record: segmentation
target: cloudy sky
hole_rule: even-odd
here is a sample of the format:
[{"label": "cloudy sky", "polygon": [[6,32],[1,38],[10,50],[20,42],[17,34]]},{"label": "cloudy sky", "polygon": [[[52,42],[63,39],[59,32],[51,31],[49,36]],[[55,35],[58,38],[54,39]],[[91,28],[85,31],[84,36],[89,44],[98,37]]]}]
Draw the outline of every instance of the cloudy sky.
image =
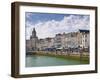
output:
[{"label": "cloudy sky", "polygon": [[90,23],[89,25],[90,21],[90,16],[88,15],[84,15],[68,14],[56,14],[44,13],[40,13],[26,12],[25,15],[25,26],[26,30],[25,34],[26,32],[25,36],[26,34],[26,39],[29,39],[31,34],[32,34],[33,27],[34,29],[35,27],[37,34],[38,38],[54,37],[56,35],[54,34],[61,33],[65,32],[65,33],[78,31],[78,29],[88,29],[89,31]]}]

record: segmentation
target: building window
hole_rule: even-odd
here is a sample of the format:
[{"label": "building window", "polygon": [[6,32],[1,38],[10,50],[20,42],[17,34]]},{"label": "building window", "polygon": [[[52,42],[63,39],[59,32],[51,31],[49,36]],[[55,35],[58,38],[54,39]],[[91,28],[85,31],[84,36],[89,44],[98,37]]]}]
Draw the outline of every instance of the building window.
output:
[{"label": "building window", "polygon": [[85,39],[85,42],[87,42],[87,39]]},{"label": "building window", "polygon": [[81,44],[82,44],[82,41],[78,42]]},{"label": "building window", "polygon": [[83,41],[84,43],[84,40]]}]

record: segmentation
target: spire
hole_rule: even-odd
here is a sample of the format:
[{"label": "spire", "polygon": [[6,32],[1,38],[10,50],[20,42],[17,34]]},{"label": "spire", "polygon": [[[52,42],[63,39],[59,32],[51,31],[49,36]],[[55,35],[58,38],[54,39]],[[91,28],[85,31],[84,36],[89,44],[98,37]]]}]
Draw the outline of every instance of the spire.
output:
[{"label": "spire", "polygon": [[35,28],[33,28],[33,32],[34,30],[36,32]]},{"label": "spire", "polygon": [[36,35],[36,31],[35,28],[33,28],[32,35]]},{"label": "spire", "polygon": [[37,38],[36,33],[36,31],[34,27],[33,29],[31,38]]}]

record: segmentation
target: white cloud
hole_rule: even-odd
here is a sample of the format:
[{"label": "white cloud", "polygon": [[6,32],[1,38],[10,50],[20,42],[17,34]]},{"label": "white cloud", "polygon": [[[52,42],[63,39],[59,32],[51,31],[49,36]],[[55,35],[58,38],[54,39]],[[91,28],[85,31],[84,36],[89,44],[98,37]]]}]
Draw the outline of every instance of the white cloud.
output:
[{"label": "white cloud", "polygon": [[34,14],[30,12],[28,12],[27,14],[26,12],[26,16],[25,14],[26,18],[32,18],[30,17]]},{"label": "white cloud", "polygon": [[33,30],[34,26],[37,32],[37,36],[40,38],[50,37],[54,37],[56,35],[54,34],[60,33],[67,32],[65,33],[70,32],[77,31],[79,29],[89,29],[89,16],[85,16],[81,17],[80,16],[70,15],[71,16],[66,16],[60,21],[51,20],[49,21],[44,22],[40,22],[34,25],[30,24],[32,23],[27,22],[26,25],[27,25],[30,27],[26,27],[26,39],[30,39],[29,38],[32,32],[32,28]]}]

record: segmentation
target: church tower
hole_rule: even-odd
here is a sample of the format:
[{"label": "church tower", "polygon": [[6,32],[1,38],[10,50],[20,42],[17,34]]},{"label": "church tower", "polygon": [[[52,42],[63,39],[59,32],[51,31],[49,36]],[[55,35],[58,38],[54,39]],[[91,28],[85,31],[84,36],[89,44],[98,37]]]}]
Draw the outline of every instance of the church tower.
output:
[{"label": "church tower", "polygon": [[38,48],[38,37],[37,37],[35,28],[33,28],[32,34],[30,38],[31,42],[31,47],[33,51],[36,51]]},{"label": "church tower", "polygon": [[35,28],[33,28],[32,35],[33,39],[34,38],[38,37],[36,36],[36,32]]}]

